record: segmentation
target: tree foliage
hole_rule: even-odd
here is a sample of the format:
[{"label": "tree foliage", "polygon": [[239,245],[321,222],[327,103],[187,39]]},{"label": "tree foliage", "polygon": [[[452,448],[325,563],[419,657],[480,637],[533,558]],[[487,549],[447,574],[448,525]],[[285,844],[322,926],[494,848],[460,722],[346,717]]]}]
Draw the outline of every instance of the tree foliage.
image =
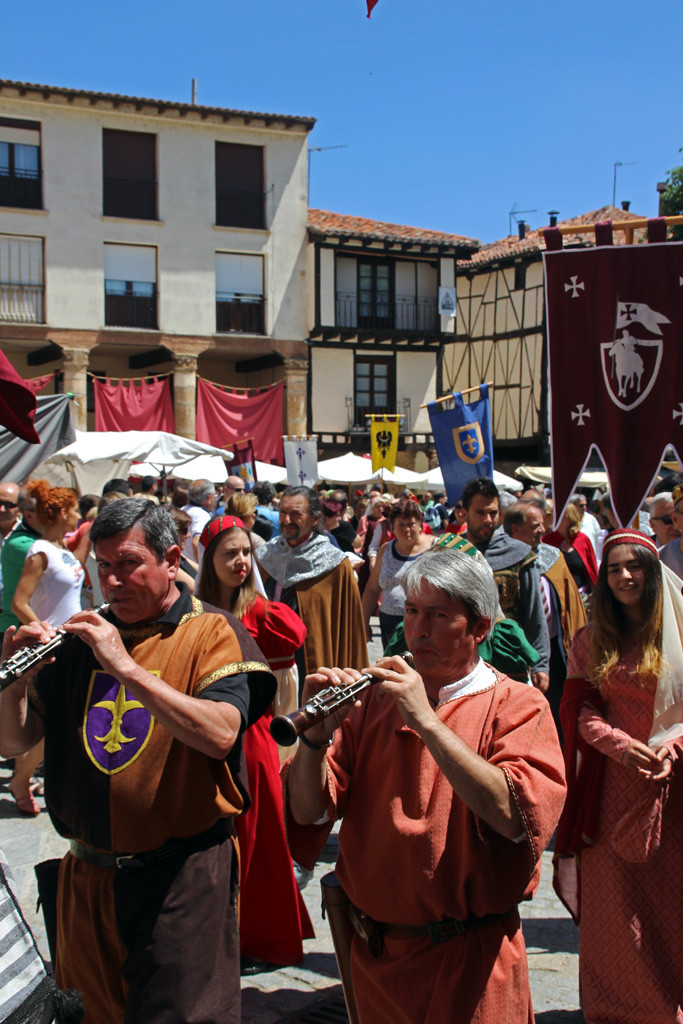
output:
[{"label": "tree foliage", "polygon": [[[678,166],[668,171],[665,181],[666,190],[661,196],[660,210],[663,215],[672,215],[683,214],[683,166]],[[678,225],[673,228],[672,237],[677,240],[683,240],[683,225]],[[683,148],[678,151],[683,152]]]}]

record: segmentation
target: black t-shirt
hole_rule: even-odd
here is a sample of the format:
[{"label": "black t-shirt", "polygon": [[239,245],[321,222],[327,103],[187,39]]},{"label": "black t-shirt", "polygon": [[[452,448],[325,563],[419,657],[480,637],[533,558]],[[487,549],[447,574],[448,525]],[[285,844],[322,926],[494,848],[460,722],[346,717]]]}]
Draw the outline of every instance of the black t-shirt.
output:
[{"label": "black t-shirt", "polygon": [[334,530],[330,531],[337,541],[342,552],[349,552],[353,551],[353,543],[357,536],[356,532],[350,523],[346,521],[342,521]]}]

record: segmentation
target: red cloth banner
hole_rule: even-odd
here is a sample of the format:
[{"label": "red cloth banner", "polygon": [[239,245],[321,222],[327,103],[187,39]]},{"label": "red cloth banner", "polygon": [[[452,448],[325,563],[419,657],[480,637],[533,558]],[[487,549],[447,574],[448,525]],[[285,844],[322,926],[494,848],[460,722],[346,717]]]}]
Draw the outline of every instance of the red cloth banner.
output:
[{"label": "red cloth banner", "polygon": [[34,420],[36,409],[36,395],[29,385],[17,372],[4,354],[0,350],[0,423],[18,437],[29,443],[40,443],[40,438],[35,429]]},{"label": "red cloth banner", "polygon": [[637,513],[661,465],[667,445],[672,444],[680,461],[683,443],[683,243],[668,243],[549,252],[544,253],[551,407],[551,442],[555,514],[557,523],[593,448],[599,452],[609,477],[612,506],[621,525],[628,525]]},{"label": "red cloth banner", "polygon": [[55,379],[55,375],[51,373],[42,376],[25,380],[25,383],[32,391],[36,395],[51,383],[53,383]]},{"label": "red cloth banner", "polygon": [[198,378],[197,385],[197,401],[196,434],[197,440],[219,447],[234,444],[252,438],[254,457],[261,461],[283,465],[282,435],[283,431],[282,407],[283,399],[283,382],[254,394],[224,391],[220,386]]},{"label": "red cloth banner", "polygon": [[169,378],[161,380],[153,377],[149,379],[124,382],[120,380],[118,384],[112,384],[108,377],[105,382],[93,377],[95,403],[95,431],[115,431],[146,430],[175,432],[175,425]]},{"label": "red cloth banner", "polygon": [[367,16],[368,20],[371,16],[372,9],[377,5],[378,0],[367,0]]}]

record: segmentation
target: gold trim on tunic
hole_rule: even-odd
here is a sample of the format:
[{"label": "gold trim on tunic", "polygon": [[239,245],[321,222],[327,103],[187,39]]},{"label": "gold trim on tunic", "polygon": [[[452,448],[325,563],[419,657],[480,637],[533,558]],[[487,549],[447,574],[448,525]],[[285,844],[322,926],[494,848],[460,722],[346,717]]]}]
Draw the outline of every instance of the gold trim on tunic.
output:
[{"label": "gold trim on tunic", "polygon": [[240,674],[252,672],[266,672],[272,676],[270,668],[266,664],[255,662],[238,662],[229,665],[225,665],[215,670],[207,676],[200,680],[194,689],[194,695],[197,696],[213,683],[220,679]]}]

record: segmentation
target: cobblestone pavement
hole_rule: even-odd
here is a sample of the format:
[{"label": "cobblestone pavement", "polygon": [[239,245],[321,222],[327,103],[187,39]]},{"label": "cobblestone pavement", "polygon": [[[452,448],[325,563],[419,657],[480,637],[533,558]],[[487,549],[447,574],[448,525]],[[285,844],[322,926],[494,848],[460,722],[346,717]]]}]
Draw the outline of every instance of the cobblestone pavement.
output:
[{"label": "cobblestone pavement", "polygon": [[[537,1024],[582,1024],[583,1017],[578,1007],[578,932],[552,890],[551,852],[544,853],[541,885],[535,899],[521,908],[529,962],[533,1000]],[[316,939],[306,940],[304,959],[300,965],[243,979],[243,1024],[275,1024],[288,1015],[304,1010],[326,995],[340,995],[340,988],[329,928],[321,916],[319,879],[322,875],[334,868],[338,838],[333,832],[317,865],[313,878],[304,891],[304,897],[316,931]],[[36,819],[20,815],[7,787],[12,773],[6,764],[0,763],[0,844],[16,880],[23,910],[44,955],[48,955],[42,916],[36,909],[36,891],[33,866],[40,861],[62,855],[68,844],[53,831],[44,808]],[[377,641],[370,646],[371,660],[381,654]]]}]

